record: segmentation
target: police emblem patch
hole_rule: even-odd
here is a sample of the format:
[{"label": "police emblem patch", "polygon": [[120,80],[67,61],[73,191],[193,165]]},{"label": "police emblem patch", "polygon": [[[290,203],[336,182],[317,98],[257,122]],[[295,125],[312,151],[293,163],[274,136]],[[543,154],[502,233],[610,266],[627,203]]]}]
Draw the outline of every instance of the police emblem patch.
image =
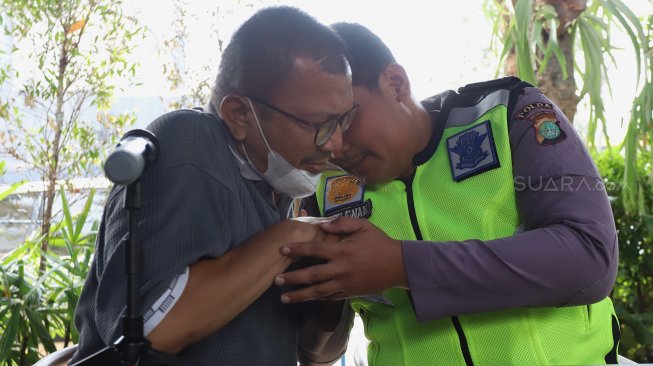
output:
[{"label": "police emblem patch", "polygon": [[353,176],[349,175],[347,176],[343,176],[335,177],[329,184],[327,198],[330,203],[335,204],[340,204],[345,203],[352,199],[358,193],[359,189],[358,185],[359,179]]},{"label": "police emblem patch", "polygon": [[497,155],[491,128],[490,121],[488,120],[447,138],[447,144],[453,179],[458,182],[475,175],[500,166]]},{"label": "police emblem patch", "polygon": [[325,186],[324,199],[324,212],[326,216],[330,216],[341,211],[345,208],[360,204],[363,202],[364,192],[364,186],[361,180],[352,175],[349,174],[345,175],[335,176],[327,178]]},{"label": "police emblem patch", "polygon": [[566,137],[565,132],[561,129],[560,124],[556,117],[555,113],[549,112],[542,112],[532,116],[533,125],[536,135],[536,141],[541,145],[553,145],[563,141]]}]

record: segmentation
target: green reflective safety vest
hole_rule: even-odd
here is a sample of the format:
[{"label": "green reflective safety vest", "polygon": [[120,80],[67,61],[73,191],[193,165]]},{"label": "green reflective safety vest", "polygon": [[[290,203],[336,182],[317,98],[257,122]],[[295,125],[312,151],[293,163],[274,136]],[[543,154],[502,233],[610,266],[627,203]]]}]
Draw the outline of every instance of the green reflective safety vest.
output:
[{"label": "green reflective safety vest", "polygon": [[[507,122],[510,90],[500,89],[493,92],[477,94],[484,99],[474,105],[466,107],[448,106],[444,131],[434,155],[425,163],[417,167],[412,184],[408,186],[398,180],[374,187],[365,187],[352,176],[330,170],[324,174],[316,195],[321,214],[365,217],[391,237],[398,240],[461,241],[472,239],[490,240],[514,235],[519,224],[512,173],[512,165]],[[391,289],[378,296],[351,300],[351,306],[361,316],[369,343],[368,358],[370,366],[389,365],[495,365],[602,364],[615,359],[618,336],[613,336],[613,326],[618,326],[611,301],[607,298],[593,305],[550,308],[514,308],[498,311],[465,315],[418,323],[406,290]]]}]

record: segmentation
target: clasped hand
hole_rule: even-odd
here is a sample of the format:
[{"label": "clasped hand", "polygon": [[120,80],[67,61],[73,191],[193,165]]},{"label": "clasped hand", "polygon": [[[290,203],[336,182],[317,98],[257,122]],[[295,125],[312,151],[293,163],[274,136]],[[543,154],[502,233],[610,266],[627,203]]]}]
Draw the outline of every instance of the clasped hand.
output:
[{"label": "clasped hand", "polygon": [[289,243],[281,247],[281,253],[289,258],[310,257],[324,260],[319,264],[281,274],[274,279],[277,286],[294,285],[307,285],[300,289],[282,294],[281,301],[285,303],[292,303],[313,300],[334,300],[376,294],[393,287],[408,287],[404,269],[400,241],[392,239],[367,220],[341,217],[331,222],[319,224],[324,236],[318,240]]}]

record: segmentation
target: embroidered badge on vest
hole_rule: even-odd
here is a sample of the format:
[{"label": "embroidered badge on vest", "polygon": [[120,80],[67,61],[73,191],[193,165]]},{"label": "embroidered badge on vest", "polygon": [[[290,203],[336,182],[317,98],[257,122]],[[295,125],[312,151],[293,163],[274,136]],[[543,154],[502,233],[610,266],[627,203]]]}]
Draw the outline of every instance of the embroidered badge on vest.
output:
[{"label": "embroidered badge on vest", "polygon": [[549,112],[542,112],[532,116],[533,125],[536,135],[536,141],[541,145],[554,145],[566,139],[566,133],[560,128],[560,123],[557,119],[555,113]]},{"label": "embroidered badge on vest", "polygon": [[324,216],[344,216],[360,218],[369,218],[372,210],[372,205],[370,199],[363,203],[365,187],[361,180],[352,175],[341,175],[327,178],[325,186],[324,201]]},{"label": "embroidered badge on vest", "polygon": [[453,179],[458,182],[475,175],[500,166],[489,120],[455,134],[447,139],[447,144]]}]

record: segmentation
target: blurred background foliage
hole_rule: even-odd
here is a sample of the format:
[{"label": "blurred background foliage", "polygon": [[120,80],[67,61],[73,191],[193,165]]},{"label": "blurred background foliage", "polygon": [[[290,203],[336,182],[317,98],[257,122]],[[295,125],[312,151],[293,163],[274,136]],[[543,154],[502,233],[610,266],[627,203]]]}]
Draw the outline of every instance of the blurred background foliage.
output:
[{"label": "blurred background foliage", "polygon": [[[89,215],[94,190],[82,191],[84,204],[77,213],[72,213],[71,194],[61,180],[73,174],[98,172],[102,157],[102,144],[106,145],[135,120],[133,115],[110,116],[107,112],[115,86],[110,80],[128,80],[136,74],[138,65],[128,60],[133,45],[144,33],[137,20],[124,16],[117,1],[85,0],[0,0],[0,19],[6,31],[16,32],[16,37],[36,37],[35,44],[49,44],[50,53],[33,52],[28,61],[45,72],[25,82],[7,65],[0,65],[0,83],[15,90],[14,99],[0,99],[0,120],[5,128],[3,147],[24,152],[19,157],[31,157],[30,163],[41,170],[48,187],[49,206],[56,200],[61,202],[60,213],[50,210],[47,227],[43,225],[18,247],[0,259],[0,365],[30,365],[54,348],[76,343],[78,335],[73,324],[73,313],[93,253],[97,224]],[[518,76],[541,88],[573,120],[580,100],[589,100],[590,112],[586,142],[603,177],[612,205],[618,232],[621,255],[618,276],[612,295],[622,328],[620,354],[638,362],[653,362],[653,196],[652,149],[653,59],[653,15],[636,14],[621,0],[485,0],[485,15],[494,21],[493,47],[501,61],[497,74]],[[611,33],[614,27],[627,35],[634,50],[638,93],[633,101],[630,113],[624,115],[628,131],[624,141],[610,141],[607,125],[620,122],[606,120],[604,98],[611,88],[606,68],[615,63]],[[176,17],[171,24],[173,34],[163,40],[160,52],[168,57],[162,74],[173,92],[199,75],[184,66],[184,59],[195,57],[186,50],[188,24],[194,21],[185,10],[191,5],[185,0],[173,0]],[[186,85],[186,93],[169,105],[174,108],[199,106],[206,102],[212,77],[208,63],[200,71],[206,74],[197,85]],[[209,12],[216,21],[211,25],[217,53],[221,52],[226,38],[219,22],[233,15],[233,9],[216,4]],[[104,110],[92,121],[81,119],[82,97]],[[72,69],[59,68],[64,45],[68,50]],[[16,183],[0,192],[0,200],[10,197],[23,183]],[[39,109],[37,124],[27,126],[24,119]],[[18,139],[16,131],[22,129],[32,134],[31,142]],[[100,42],[117,42],[116,48],[97,48]],[[607,148],[598,148],[596,136],[604,136]],[[62,152],[63,160],[53,160],[53,151]],[[78,40],[84,35],[94,35],[85,43]],[[262,6],[246,2],[236,2],[241,6]],[[56,130],[68,140],[56,140]],[[57,104],[64,100],[74,104],[67,106]],[[68,9],[65,15],[56,16],[56,12]],[[78,78],[82,70],[91,76]],[[0,163],[0,177],[3,173],[4,163]],[[76,61],[81,69],[73,71]]]},{"label": "blurred background foliage", "polygon": [[[500,68],[504,74],[515,75],[537,86],[573,121],[579,102],[588,97],[590,110],[586,144],[604,178],[607,191],[610,196],[620,245],[620,266],[612,296],[623,333],[620,348],[621,354],[635,361],[649,363],[653,362],[653,260],[653,171],[651,166],[653,127],[653,14],[637,15],[622,0],[486,0],[486,14],[494,19],[493,42],[501,60]],[[611,93],[612,88],[607,73],[608,65],[616,65],[611,31],[614,27],[627,34],[634,51],[636,68],[632,71],[636,77],[639,94],[633,99],[630,115],[623,118],[628,121],[626,138],[613,148],[606,124],[620,121],[606,121],[604,100],[606,88]],[[608,147],[600,152],[595,142],[598,134],[602,134]]]},{"label": "blurred background foliage", "polygon": [[[30,238],[0,260],[0,327],[2,331],[0,335],[0,362],[5,365],[32,365],[45,354],[56,350],[55,341],[59,342],[61,348],[78,342],[78,334],[73,323],[74,319],[74,312],[83,284],[91,263],[98,223],[94,222],[88,227],[87,220],[94,194],[91,190],[81,211],[73,216],[70,211],[66,195],[62,188],[59,194],[64,210],[63,220],[52,225],[47,238],[50,244],[44,252],[41,243],[46,238],[37,232]],[[43,256],[48,260],[41,266]]]},{"label": "blurred background foliage", "polygon": [[[641,363],[653,363],[653,216],[626,212],[622,200],[623,181],[625,162],[617,148],[603,152],[594,157],[604,180],[606,190],[611,200],[618,236],[620,251],[620,263],[616,283],[611,296],[621,324],[622,332],[620,347],[620,354]],[[653,202],[653,187],[647,176],[651,171],[651,159],[649,155],[640,155],[637,167],[641,177],[646,177],[642,182],[644,204],[650,207]]]}]

